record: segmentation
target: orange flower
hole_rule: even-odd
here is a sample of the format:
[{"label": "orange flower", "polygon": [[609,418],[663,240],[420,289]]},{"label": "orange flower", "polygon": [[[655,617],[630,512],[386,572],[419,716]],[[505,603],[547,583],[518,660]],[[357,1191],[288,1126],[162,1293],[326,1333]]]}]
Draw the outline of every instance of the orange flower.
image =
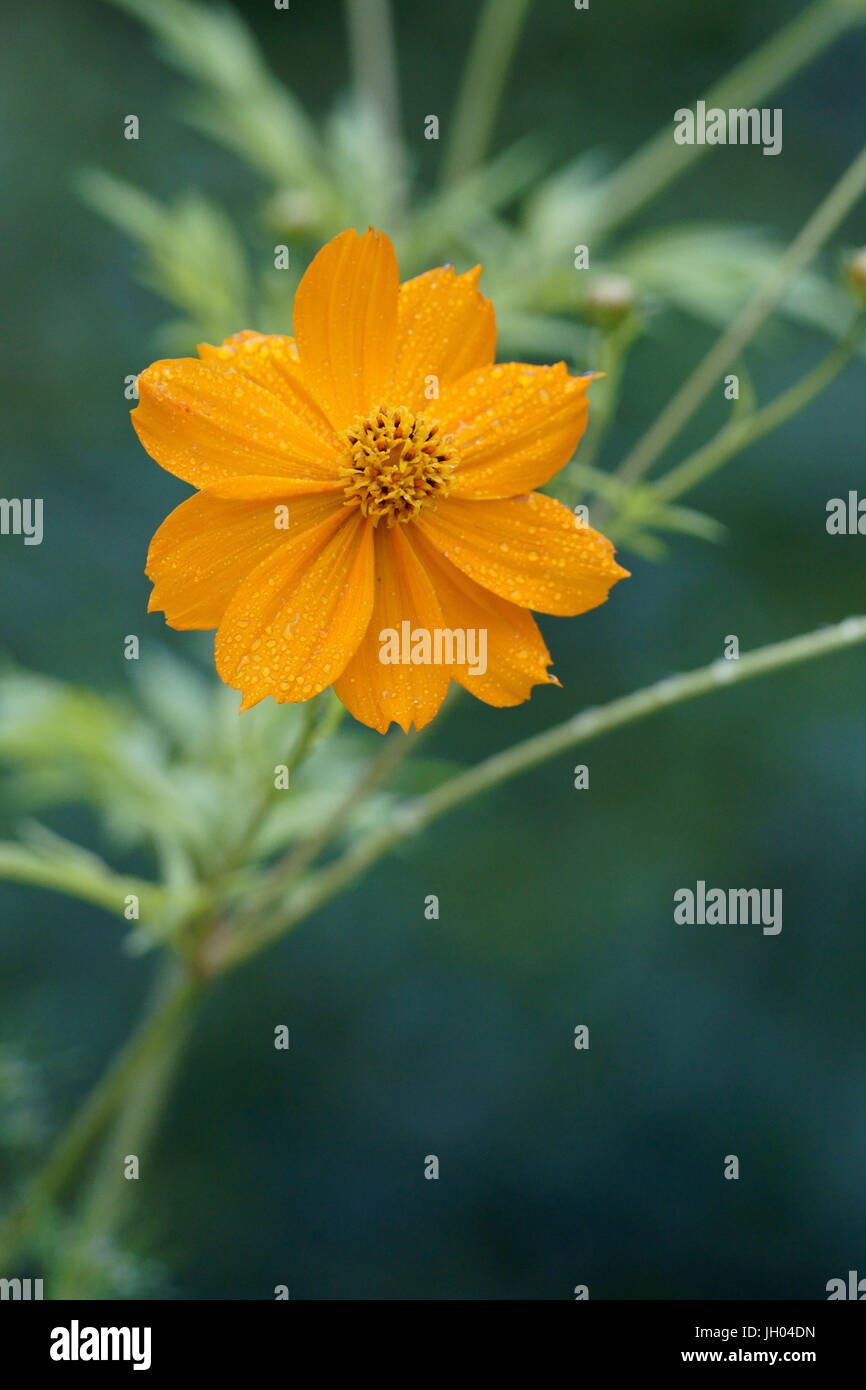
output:
[{"label": "orange flower", "polygon": [[[495,364],[495,319],[492,305],[477,289],[480,267],[462,276],[440,267],[400,285],[392,242],[370,229],[361,237],[349,229],[320,250],[301,281],[294,303],[294,338],[241,332],[218,347],[201,344],[198,358],[157,362],[141,374],[133,422],[143,445],[159,464],[199,490],[168,516],[151,543],[146,572],[155,584],[148,609],[162,610],[174,628],[217,628],[215,659],[222,680],[242,692],[242,711],[269,695],[279,702],[307,700],[330,685],[356,718],[384,733],[394,720],[405,730],[426,725],[440,708],[452,678],[488,704],[507,707],[527,699],[534,684],[557,682],[546,670],[552,660],[528,609],[573,616],[599,605],[625,571],[614,562],[612,545],[556,501],[535,491],[569,460],[586,426],[588,378],[570,378],[564,365]],[[385,653],[386,634],[398,635],[399,655]]]}]

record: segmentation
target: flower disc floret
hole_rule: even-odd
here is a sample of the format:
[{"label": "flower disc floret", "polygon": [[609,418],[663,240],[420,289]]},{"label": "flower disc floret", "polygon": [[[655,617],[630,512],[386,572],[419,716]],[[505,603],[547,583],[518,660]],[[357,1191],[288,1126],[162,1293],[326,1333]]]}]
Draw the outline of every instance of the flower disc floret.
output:
[{"label": "flower disc floret", "polygon": [[340,470],[345,484],[346,505],[360,507],[362,514],[376,525],[384,520],[389,527],[414,520],[425,507],[447,495],[458,458],[450,439],[443,438],[439,425],[403,407],[393,409],[383,406],[345,432],[342,440],[348,460]]}]

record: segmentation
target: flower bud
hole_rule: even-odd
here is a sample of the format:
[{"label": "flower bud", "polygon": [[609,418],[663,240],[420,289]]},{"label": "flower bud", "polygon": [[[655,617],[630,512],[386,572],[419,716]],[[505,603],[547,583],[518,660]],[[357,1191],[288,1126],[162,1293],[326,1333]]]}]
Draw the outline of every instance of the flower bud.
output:
[{"label": "flower bud", "polygon": [[848,258],[845,270],[845,278],[848,286],[866,307],[866,246],[856,251]]},{"label": "flower bud", "polygon": [[637,305],[637,292],[634,283],[627,276],[617,273],[609,273],[596,277],[588,287],[583,304],[584,313],[588,320],[600,328],[607,329],[614,327],[634,312]]},{"label": "flower bud", "polygon": [[308,233],[317,227],[322,216],[321,200],[312,191],[301,189],[296,190],[283,190],[272,196],[265,208],[265,216],[269,226],[283,234],[292,235]]}]

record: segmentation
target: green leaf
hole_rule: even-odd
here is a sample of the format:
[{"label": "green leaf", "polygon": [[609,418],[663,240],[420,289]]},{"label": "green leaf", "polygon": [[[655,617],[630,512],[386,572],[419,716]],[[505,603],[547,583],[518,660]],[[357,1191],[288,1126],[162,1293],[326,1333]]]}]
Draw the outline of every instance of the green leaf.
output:
[{"label": "green leaf", "polygon": [[139,899],[140,925],[165,925],[166,917],[175,923],[199,904],[194,894],[181,895],[170,893],[158,885],[132,876],[116,874],[105,862],[88,851],[60,839],[42,828],[45,838],[32,843],[0,842],[0,878],[58,892],[96,905],[120,917],[124,916],[127,898],[132,895]]},{"label": "green leaf", "polygon": [[[194,3],[190,0],[110,0],[117,7],[136,18],[160,39],[162,58],[195,83],[195,94],[187,105],[186,116],[198,128],[236,154],[277,185],[289,185],[299,181],[312,187],[323,186],[321,150],[312,125],[303,109],[289,91],[272,76],[246,23],[230,9]],[[290,40],[292,31],[287,27],[285,39]]]},{"label": "green leaf", "polygon": [[522,208],[521,225],[526,241],[534,247],[539,261],[547,266],[555,266],[564,256],[570,264],[574,246],[587,240],[602,190],[602,177],[607,171],[607,161],[597,152],[589,152],[574,160],[537,184]]},{"label": "green leaf", "polygon": [[230,220],[200,193],[186,192],[168,206],[100,169],[83,170],[77,181],[81,195],[87,203],[130,237],[142,254],[141,278],[147,285],[187,314],[196,334],[191,346],[201,337],[217,343],[250,323],[251,287],[244,253]]},{"label": "green leaf", "polygon": [[[419,204],[406,226],[398,231],[395,243],[403,275],[420,273],[446,258],[454,258],[469,241],[470,233],[482,224],[490,224],[491,214],[511,202],[532,183],[538,175],[540,152],[536,141],[524,138],[482,167],[445,190],[437,191]],[[486,282],[485,292],[490,293],[490,285]]]},{"label": "green leaf", "polygon": [[332,214],[335,232],[347,226],[361,228],[372,225],[394,230],[405,190],[400,171],[403,160],[389,157],[386,134],[376,111],[351,97],[346,97],[338,103],[325,124],[325,145],[337,201]]},{"label": "green leaf", "polygon": [[[724,326],[770,276],[785,248],[774,238],[760,229],[713,223],[669,227],[634,242],[617,253],[616,267],[645,289],[651,291],[692,316],[717,326]],[[848,294],[815,271],[804,272],[794,281],[779,310],[790,319],[839,338],[851,328],[852,308]]]}]

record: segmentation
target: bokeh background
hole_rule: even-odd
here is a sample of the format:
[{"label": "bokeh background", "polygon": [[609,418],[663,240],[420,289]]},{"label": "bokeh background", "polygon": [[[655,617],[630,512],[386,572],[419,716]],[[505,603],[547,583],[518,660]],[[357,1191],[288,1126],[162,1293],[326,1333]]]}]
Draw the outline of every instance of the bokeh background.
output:
[{"label": "bokeh background", "polygon": [[[156,1262],[154,1296],[258,1300],[285,1283],[297,1299],[560,1299],[585,1282],[592,1298],[823,1298],[826,1281],[866,1262],[863,1173],[866,1168],[862,654],[848,653],[687,706],[547,765],[441,823],[278,948],[217,988],[195,1030],[140,1199],[133,1245]],[[201,186],[231,211],[257,195],[252,175],[176,118],[183,82],[166,71],[139,26],[96,0],[3,6],[3,49],[12,55],[2,93],[4,264],[3,495],[45,497],[43,546],[2,539],[3,650],[24,666],[110,691],[128,686],[121,638],[129,631],[187,654],[190,639],[145,616],[144,556],[152,531],[187,490],[148,461],[130,429],[122,379],[147,364],[166,306],[136,282],[130,247],[77,198],[72,179],[82,165],[99,164],[161,196]],[[855,365],[799,420],[742,456],[690,499],[729,528],[720,545],[677,536],[663,565],[624,554],[634,577],[583,620],[541,620],[564,690],[541,689],[528,707],[498,713],[465,699],[431,736],[429,751],[467,763],[588,705],[717,657],[731,632],[745,649],[863,610],[863,538],[826,535],[825,503],[863,482],[864,366]],[[496,144],[536,130],[557,163],[594,148],[625,156],[791,14],[787,0],[595,4],[583,15],[562,0],[536,0],[505,95]],[[47,1134],[126,1036],[145,994],[150,965],[123,952],[118,925],[95,909],[3,885],[0,1029],[45,1092]],[[730,217],[791,237],[860,146],[866,110],[866,33],[845,39],[769,103],[784,107],[784,153],[774,160],[747,149],[717,151],[640,219],[645,228],[703,216]],[[438,150],[421,139],[423,114],[450,110],[475,8],[445,0],[434,6],[396,5],[403,107],[422,183],[432,179]],[[328,106],[349,80],[342,7],[293,0],[290,19],[250,0],[242,9],[276,70],[314,114]],[[670,313],[632,353],[621,415],[603,457],[609,467],[672,393],[711,336],[708,329]],[[785,929],[774,939],[748,927],[676,927],[671,895],[700,878],[717,885],[782,887]],[[766,397],[800,376],[827,348],[817,333],[791,329],[753,354],[754,377]],[[85,844],[97,834],[85,812],[64,811],[50,823]],[[866,241],[862,206],[835,245]],[[125,113],[139,112],[148,138],[122,141]],[[274,1024],[291,1027],[291,1052],[273,1051]],[[591,790],[574,791],[572,767],[588,762]],[[424,920],[424,896],[440,895],[441,921]],[[740,1156],[740,1181],[723,1181],[723,1158]],[[440,1181],[423,1180],[424,1155],[439,1155]],[[590,1051],[574,1051],[573,1029],[588,1024]],[[14,808],[3,803],[4,834],[14,829]]]}]

